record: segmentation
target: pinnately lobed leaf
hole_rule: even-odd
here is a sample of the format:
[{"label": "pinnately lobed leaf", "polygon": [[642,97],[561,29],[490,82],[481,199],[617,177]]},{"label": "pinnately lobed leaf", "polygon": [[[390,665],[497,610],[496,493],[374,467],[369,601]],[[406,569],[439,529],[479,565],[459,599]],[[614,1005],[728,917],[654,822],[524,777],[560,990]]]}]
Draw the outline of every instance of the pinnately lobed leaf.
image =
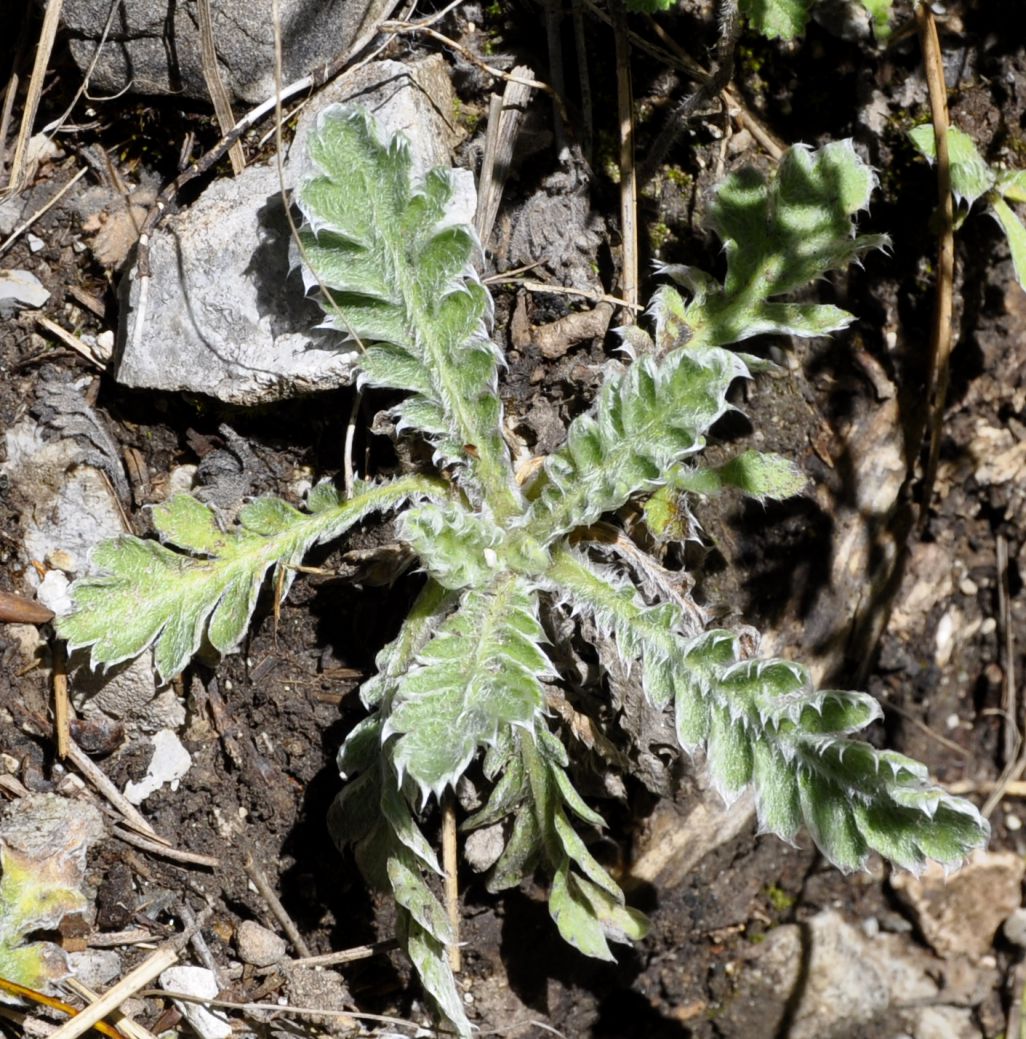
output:
[{"label": "pinnately lobed leaf", "polygon": [[466,490],[488,498],[492,510],[500,517],[517,511],[519,496],[501,434],[501,407],[497,391],[497,353],[488,335],[493,303],[470,263],[478,242],[468,226],[452,226],[449,210],[453,187],[449,171],[436,168],[415,184],[407,141],[398,134],[385,143],[365,109],[332,105],[321,111],[308,151],[317,174],[302,187],[298,202],[308,224],[301,233],[305,259],[327,291],[328,320],[365,347],[360,365],[362,383],[407,391],[412,395],[394,409],[399,429],[419,431],[433,444],[437,460],[467,469]]},{"label": "pinnately lobed leaf", "polygon": [[180,673],[205,639],[222,654],[235,650],[245,633],[266,573],[273,569],[282,595],[289,588],[295,568],[313,545],[334,539],[373,511],[391,510],[415,496],[446,494],[440,482],[415,475],[380,485],[360,485],[348,501],[329,486],[316,489],[311,498],[312,511],[303,513],[280,499],[260,498],[242,507],[236,529],[222,530],[214,510],[183,493],[153,508],[153,524],[163,543],[125,535],[96,547],[91,561],[100,574],[76,581],[73,587],[74,612],[58,620],[58,631],[72,650],[88,646],[93,665],[111,666],[134,657],[153,645],[156,669],[165,681]]}]

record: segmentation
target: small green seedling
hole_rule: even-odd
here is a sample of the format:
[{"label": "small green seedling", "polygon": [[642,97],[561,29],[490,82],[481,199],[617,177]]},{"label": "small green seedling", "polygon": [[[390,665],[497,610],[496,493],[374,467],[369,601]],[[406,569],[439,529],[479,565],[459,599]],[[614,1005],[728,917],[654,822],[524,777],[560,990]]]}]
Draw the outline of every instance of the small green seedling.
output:
[{"label": "small green seedling", "polygon": [[920,870],[929,858],[953,868],[987,839],[988,825],[973,806],[930,783],[920,763],[852,738],[882,712],[864,693],[816,690],[799,662],[757,657],[749,640],[730,630],[703,628],[701,609],[639,548],[609,566],[607,533],[626,505],[660,498],[663,508],[733,486],[762,499],[788,496],[804,483],[790,462],[751,451],[713,469],[701,463],[709,430],[731,409],[731,388],[758,363],[726,348],[765,332],[817,337],[847,326],[852,317],[839,308],[780,299],[883,244],[881,237],[856,235],[853,218],[868,203],[874,179],[848,142],[790,150],[770,178],[747,169],[722,184],[710,211],[728,260],[724,283],[694,269],[668,269],[678,287],[662,286],[651,305],[652,336],[636,327],[623,333],[630,364],[610,360],[593,407],[570,424],[565,441],[527,486],[519,486],[506,442],[497,379],[502,358],[489,336],[493,302],[471,265],[478,245],[471,229],[451,220],[451,173],[441,168],[415,179],[405,138],[383,139],[365,110],[334,105],[320,114],[308,150],[316,173],[300,190],[303,252],[325,293],[328,320],[359,346],[362,385],[406,393],[391,413],[399,434],[424,440],[435,469],[357,485],[348,498],[326,481],[312,491],[304,509],[266,497],[244,506],[234,527],[223,529],[214,510],[183,494],[153,509],[159,542],[124,536],[97,548],[98,574],[74,583],[75,612],[58,623],[71,648],[90,647],[93,663],[109,666],[152,648],[165,679],[181,671],[205,641],[224,653],[239,646],[269,569],[286,588],[309,546],[336,538],[372,512],[398,511],[397,535],[415,553],[425,577],[418,600],[360,695],[369,713],[346,738],[338,762],[346,781],[328,820],[338,844],[352,848],[366,879],[394,895],[400,939],[439,1010],[464,1037],[471,1028],[446,955],[455,935],[437,894],[440,864],[420,825],[431,802],[452,790],[475,762],[483,803],[462,827],[501,826],[505,842],[486,884],[497,892],[542,871],[554,924],[567,942],[590,957],[613,959],[609,944],[641,938],[646,923],[588,847],[605,822],[574,788],[568,736],[551,710],[560,682],[556,618],[584,617],[640,681],[651,704],[671,715],[681,747],[702,757],[728,800],[754,785],[760,828],[791,840],[804,825],[828,859],[845,870],[860,868],[874,850],[905,869]]},{"label": "small green seedling", "polygon": [[[998,170],[986,163],[970,137],[957,127],[949,127],[948,142],[952,193],[957,204],[955,219],[956,228],[962,223],[975,203],[982,199],[987,211],[997,220],[1007,238],[1017,282],[1026,290],[1026,228],[1008,203],[1026,203],[1026,170]],[[932,163],[936,158],[936,138],[932,124],[923,124],[911,130],[909,135],[916,148]]]}]

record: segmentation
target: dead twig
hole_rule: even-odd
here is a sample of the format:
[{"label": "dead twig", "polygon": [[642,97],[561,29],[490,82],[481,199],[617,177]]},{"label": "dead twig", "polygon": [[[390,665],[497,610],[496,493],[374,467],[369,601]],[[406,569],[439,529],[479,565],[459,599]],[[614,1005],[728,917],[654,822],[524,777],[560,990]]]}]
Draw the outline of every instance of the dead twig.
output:
[{"label": "dead twig", "polygon": [[393,938],[366,945],[358,946],[337,952],[293,959],[285,962],[281,966],[290,967],[316,967],[331,966],[355,961],[368,958],[389,952],[399,948],[399,942]]},{"label": "dead twig", "polygon": [[628,305],[624,312],[624,323],[633,324],[639,291],[637,213],[637,172],[634,160],[634,132],[633,99],[630,66],[630,46],[627,33],[626,14],[621,0],[613,0],[612,6],[615,49],[619,133],[620,213],[622,248],[621,293]]},{"label": "dead twig", "polygon": [[421,1029],[424,1027],[411,1021],[394,1017],[354,1011],[284,1005],[276,1003],[241,1003],[200,997],[187,993],[157,989],[146,989],[137,994],[142,998],[161,998],[181,1002],[197,1004],[217,1009],[237,1010],[242,1013],[266,1013],[276,1016],[286,1017],[290,1016],[323,1018],[331,1020],[342,1020],[351,1019]]},{"label": "dead twig", "polygon": [[441,830],[445,904],[453,938],[448,950],[449,965],[455,974],[461,970],[461,952],[459,944],[460,922],[458,876],[458,858],[457,829],[454,797],[451,791],[445,795],[442,805],[442,826]]},{"label": "dead twig", "polygon": [[215,857],[176,848],[166,843],[161,843],[164,838],[149,839],[129,830],[124,830],[116,826],[112,830],[112,835],[128,844],[141,850],[182,864],[200,866],[215,869],[220,867],[221,861]]},{"label": "dead twig", "polygon": [[[540,281],[509,276],[503,273],[498,273],[483,279],[485,284],[496,284],[521,286],[531,292],[544,294],[561,295],[584,298],[597,303],[607,303],[622,308],[630,306],[625,299],[618,296],[565,286],[556,285]],[[634,310],[639,311],[644,308],[638,304],[634,304]]]},{"label": "dead twig", "polygon": [[[228,133],[235,123],[229,97],[220,74],[215,45],[210,0],[197,0],[196,6],[199,29],[202,71],[222,135]],[[246,161],[241,142],[237,140],[231,146],[228,152],[234,175],[238,176],[245,169]]]},{"label": "dead twig", "polygon": [[38,41],[26,98],[12,160],[8,183],[0,193],[0,200],[15,194],[23,188],[24,170],[29,145],[47,70],[59,23],[63,0],[48,0]]},{"label": "dead twig", "polygon": [[16,227],[0,245],[0,256],[4,253],[19,237],[29,229],[73,187],[88,171],[88,167],[83,167],[75,173],[73,177],[42,206],[21,224]]},{"label": "dead twig", "polygon": [[157,950],[110,989],[94,1003],[82,1011],[52,1034],[51,1039],[76,1039],[102,1020],[129,998],[149,984],[165,969],[177,961],[177,954],[172,948],[165,946]]},{"label": "dead twig", "polygon": [[415,23],[395,21],[385,21],[380,26],[380,31],[395,34],[422,33],[458,53],[477,68],[493,78],[515,83],[542,91],[552,97],[561,119],[568,124],[569,116],[563,99],[550,84],[533,78],[522,77],[490,65],[485,62],[463,45],[440,33],[423,23]]},{"label": "dead twig", "polygon": [[271,887],[262,870],[256,862],[251,850],[247,849],[243,865],[247,874],[288,937],[296,951],[304,958],[310,957],[312,953],[295,924]]},{"label": "dead twig", "polygon": [[[115,1026],[119,1032],[131,1039],[156,1039],[153,1033],[126,1015],[116,1012],[111,1015],[115,1022]],[[73,977],[66,979],[64,984],[88,1003],[95,1004],[101,997],[91,989]]]},{"label": "dead twig", "polygon": [[[954,237],[954,216],[948,136],[949,121],[943,63],[936,23],[929,3],[918,2],[915,13],[919,32],[935,139],[938,200],[938,255],[935,303],[926,375],[926,411],[921,423],[929,437],[929,448],[920,501],[920,530],[924,526],[928,516],[939,456],[940,440],[949,380],[949,363],[952,341],[953,290],[955,266]],[[921,436],[912,441],[918,444]]]},{"label": "dead twig", "polygon": [[52,646],[52,677],[55,741],[58,758],[62,761],[68,756],[70,737],[70,706],[68,694],[67,663],[66,648],[64,642],[58,641]]},{"label": "dead twig", "polygon": [[1005,766],[992,792],[988,797],[981,810],[985,816],[989,816],[1004,797],[1010,784],[1020,778],[1026,770],[1026,747],[1019,724],[1019,707],[1016,689],[1014,631],[1011,617],[1007,541],[999,533],[996,542],[996,556],[998,584],[998,622],[1001,662],[1003,673],[1002,696],[1002,710],[1005,720],[1004,738],[1005,756]]},{"label": "dead twig", "polygon": [[42,315],[38,315],[35,320],[38,326],[58,339],[100,371],[106,371],[106,367],[78,337],[69,332],[53,321]]},{"label": "dead twig", "polygon": [[82,775],[110,804],[123,818],[128,826],[163,847],[168,844],[116,787],[69,736],[66,758]]}]

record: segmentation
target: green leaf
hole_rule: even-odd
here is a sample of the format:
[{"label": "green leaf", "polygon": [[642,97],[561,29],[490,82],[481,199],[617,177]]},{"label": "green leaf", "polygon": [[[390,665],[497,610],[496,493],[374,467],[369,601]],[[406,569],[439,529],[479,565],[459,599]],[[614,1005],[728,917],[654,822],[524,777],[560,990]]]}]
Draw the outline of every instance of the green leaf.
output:
[{"label": "green leaf", "polygon": [[807,337],[824,335],[848,326],[852,315],[834,306],[780,302],[774,298],[806,287],[833,270],[845,268],[871,249],[887,246],[886,235],[856,235],[853,217],[867,205],[876,180],[870,168],[858,157],[850,141],[834,142],[814,151],[802,146],[790,147],[770,177],[750,167],[730,176],[718,189],[710,213],[711,223],[723,241],[728,270],[722,287],[705,273],[676,265],[663,270],[692,294],[687,305],[676,290],[666,285],[656,292],[649,312],[656,322],[656,346],[661,351],[685,345],[691,350],[737,343],[759,334],[776,333]]},{"label": "green leaf", "polygon": [[739,8],[756,31],[771,39],[792,40],[804,31],[812,0],[740,0]]},{"label": "green leaf", "polygon": [[[971,138],[957,127],[951,126],[948,130],[948,143],[952,193],[958,202],[970,205],[994,186],[997,180],[996,175],[979,153]],[[936,160],[936,139],[933,125],[928,123],[913,128],[909,133],[912,142],[921,153],[932,162]]]},{"label": "green leaf", "polygon": [[563,939],[583,954],[601,960],[615,962],[615,958],[610,951],[603,928],[591,904],[582,893],[569,867],[569,859],[564,859],[556,869],[549,892],[549,911]]},{"label": "green leaf", "polygon": [[503,531],[485,515],[472,513],[462,506],[454,504],[441,505],[429,502],[407,510],[399,520],[398,534],[419,556],[423,567],[441,586],[453,590],[482,586],[493,580],[500,567],[499,551],[506,539]]},{"label": "green leaf", "polygon": [[681,467],[671,478],[667,486],[676,490],[712,496],[727,488],[732,488],[758,500],[784,500],[801,492],[808,480],[790,460],[776,453],[748,450],[717,467],[692,469]]},{"label": "green leaf", "polygon": [[872,18],[875,36],[880,41],[885,41],[891,34],[892,0],[862,0],[863,5]]},{"label": "green leaf", "polygon": [[1026,228],[1018,217],[1002,198],[994,198],[991,202],[991,210],[1003,229],[1009,244],[1012,259],[1017,281],[1022,288],[1026,289]]},{"label": "green leaf", "polygon": [[392,707],[384,731],[385,738],[398,734],[393,756],[401,777],[408,774],[423,794],[437,794],[455,783],[481,746],[495,743],[504,730],[520,727],[530,732],[545,704],[540,679],[554,673],[540,645],[544,635],[537,618],[537,599],[523,582],[507,575],[483,590],[469,590],[454,613],[420,652],[413,667],[397,681]]},{"label": "green leaf", "polygon": [[491,298],[478,279],[471,262],[477,244],[472,230],[451,221],[452,178],[449,170],[435,169],[415,183],[407,140],[401,134],[382,142],[378,128],[364,109],[332,104],[320,112],[308,148],[317,173],[300,189],[299,204],[308,224],[301,233],[305,261],[329,292],[328,317],[344,333],[370,347],[362,358],[362,382],[411,392],[415,395],[395,409],[399,428],[420,429],[432,443],[439,459],[467,469],[498,515],[517,513],[520,499],[501,433],[501,407],[497,393],[497,351],[487,336],[492,310]]},{"label": "green leaf", "polygon": [[790,840],[803,822],[826,857],[844,870],[862,867],[870,850],[887,856],[897,865],[918,871],[930,857],[949,867],[959,864],[989,837],[989,825],[972,804],[929,783],[925,769],[916,762],[850,737],[881,714],[878,705],[863,693],[813,690],[802,666],[785,660],[744,659],[737,637],[726,631],[712,631],[690,638],[683,635],[684,618],[673,604],[646,607],[631,586],[566,549],[553,554],[552,587],[594,618],[601,632],[615,633],[622,656],[641,660],[645,692],[654,701],[653,689],[672,683],[678,734],[685,750],[704,748],[712,777],[726,798],[754,783],[760,827]]},{"label": "green leaf", "polygon": [[707,429],[728,410],[727,392],[734,379],[747,375],[745,364],[733,353],[712,349],[695,353],[677,349],[662,357],[642,356],[621,375],[609,375],[592,410],[571,422],[565,444],[545,460],[546,485],[531,506],[526,529],[540,540],[548,542],[575,527],[590,524],[606,512],[617,509],[636,494],[657,489],[666,481],[673,465],[704,447]]},{"label": "green leaf", "polygon": [[72,807],[72,803],[54,794],[31,794],[6,808],[0,850],[0,977],[25,987],[48,991],[69,973],[64,950],[45,938],[56,933],[65,915],[83,913],[90,908],[84,892],[87,850],[104,829],[98,813],[89,804]]},{"label": "green leaf", "polygon": [[997,191],[1006,199],[1012,202],[1026,203],[1026,170],[1013,170],[999,174],[996,186]]},{"label": "green leaf", "polygon": [[447,947],[406,913],[401,911],[398,915],[398,935],[400,942],[410,958],[425,989],[439,1009],[453,1026],[461,1039],[468,1039],[474,1033],[465,1012],[455,980],[449,964]]},{"label": "green leaf", "polygon": [[93,552],[92,564],[101,574],[80,579],[71,586],[75,611],[58,620],[58,631],[72,650],[89,646],[93,665],[110,666],[136,656],[153,645],[156,669],[165,682],[180,672],[198,650],[204,635],[218,652],[229,653],[243,638],[268,569],[280,575],[283,594],[289,588],[295,567],[312,546],[334,539],[372,512],[395,508],[413,496],[444,493],[443,484],[415,475],[382,485],[359,485],[352,498],[312,513],[302,513],[280,500],[259,500],[242,509],[236,529],[221,531],[214,511],[188,495],[177,495],[153,510],[153,523],[160,537],[184,551],[175,551],[156,542],[125,535],[102,544]]}]

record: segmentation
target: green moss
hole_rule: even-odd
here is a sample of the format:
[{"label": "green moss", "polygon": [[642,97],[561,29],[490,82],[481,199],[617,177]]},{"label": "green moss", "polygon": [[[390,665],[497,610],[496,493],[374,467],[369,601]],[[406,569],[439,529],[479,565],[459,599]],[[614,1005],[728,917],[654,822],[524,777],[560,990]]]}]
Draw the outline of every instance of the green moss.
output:
[{"label": "green moss", "polygon": [[795,898],[779,887],[775,885],[770,885],[765,890],[766,897],[773,908],[778,912],[782,913],[791,909],[795,903]]},{"label": "green moss", "polygon": [[677,165],[667,165],[663,167],[662,172],[667,181],[683,193],[689,193],[692,189],[694,182],[694,177]]},{"label": "green moss", "polygon": [[650,244],[654,252],[659,252],[673,236],[671,230],[666,223],[659,222],[655,222],[648,225],[648,234]]}]

